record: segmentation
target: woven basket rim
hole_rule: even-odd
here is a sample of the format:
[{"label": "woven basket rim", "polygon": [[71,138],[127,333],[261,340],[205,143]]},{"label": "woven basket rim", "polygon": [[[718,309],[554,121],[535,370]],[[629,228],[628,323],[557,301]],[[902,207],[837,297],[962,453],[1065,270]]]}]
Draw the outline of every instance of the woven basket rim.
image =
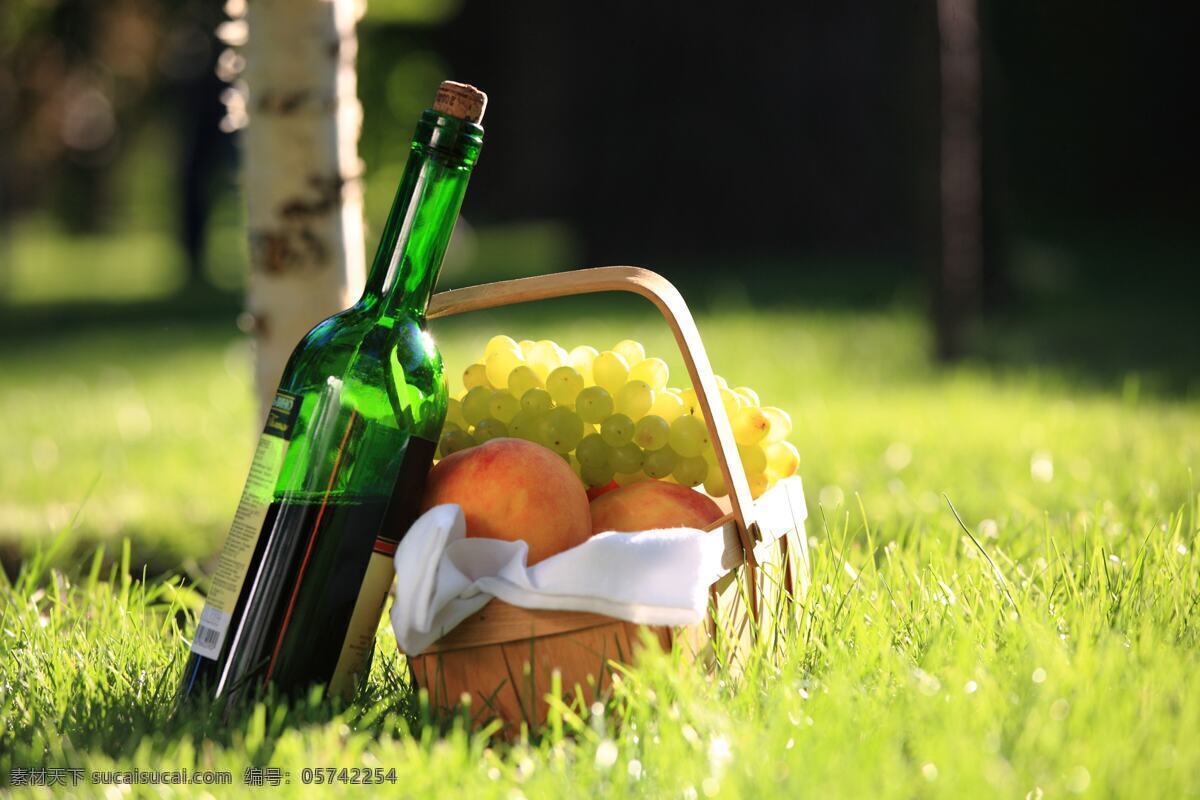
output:
[{"label": "woven basket rim", "polygon": [[612,617],[588,612],[554,609],[538,609],[518,607],[494,597],[480,610],[466,619],[420,654],[426,655],[485,646],[552,637],[613,624],[635,624]]}]

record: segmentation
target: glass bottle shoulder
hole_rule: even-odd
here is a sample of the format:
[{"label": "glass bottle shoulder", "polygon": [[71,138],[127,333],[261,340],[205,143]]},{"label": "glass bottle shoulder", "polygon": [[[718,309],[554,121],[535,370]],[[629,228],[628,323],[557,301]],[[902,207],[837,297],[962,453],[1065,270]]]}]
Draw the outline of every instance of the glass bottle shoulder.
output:
[{"label": "glass bottle shoulder", "polygon": [[327,391],[331,379],[341,386],[342,404],[355,408],[366,418],[409,429],[417,435],[436,438],[445,409],[447,394],[440,354],[427,330],[414,318],[380,318],[373,309],[360,303],[321,322],[308,333],[295,348],[282,377],[280,388],[295,395],[310,397]]},{"label": "glass bottle shoulder", "polygon": [[374,318],[359,303],[320,322],[307,333],[295,347],[284,370],[280,385],[281,390],[299,394],[324,386],[330,377],[340,378],[344,373],[355,351],[374,325]]}]

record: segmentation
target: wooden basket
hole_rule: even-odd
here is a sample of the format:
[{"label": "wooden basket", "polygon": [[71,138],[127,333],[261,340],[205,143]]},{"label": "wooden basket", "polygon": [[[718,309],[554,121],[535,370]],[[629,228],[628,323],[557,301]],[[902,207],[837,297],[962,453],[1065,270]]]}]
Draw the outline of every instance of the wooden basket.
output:
[{"label": "wooden basket", "polygon": [[435,294],[428,310],[429,319],[541,300],[608,291],[632,292],[648,299],[661,311],[677,342],[707,423],[729,494],[717,500],[728,512],[709,528],[724,537],[723,574],[712,586],[708,620],[696,626],[673,629],[641,626],[590,613],[517,608],[496,598],[409,662],[414,678],[437,708],[451,708],[468,696],[474,722],[500,719],[511,734],[522,723],[543,724],[554,671],[559,671],[564,692],[573,695],[580,686],[589,702],[602,697],[609,683],[611,662],[632,662],[645,636],[668,650],[678,642],[688,656],[710,666],[713,660],[712,636],[719,631],[727,639],[721,652],[735,661],[756,636],[768,635],[778,615],[768,612],[805,594],[809,572],[807,542],[804,532],[805,505],[799,477],[784,478],[758,499],[753,499],[714,376],[695,323],[680,293],[662,276],[639,267],[612,266],[564,272],[464,288]]}]

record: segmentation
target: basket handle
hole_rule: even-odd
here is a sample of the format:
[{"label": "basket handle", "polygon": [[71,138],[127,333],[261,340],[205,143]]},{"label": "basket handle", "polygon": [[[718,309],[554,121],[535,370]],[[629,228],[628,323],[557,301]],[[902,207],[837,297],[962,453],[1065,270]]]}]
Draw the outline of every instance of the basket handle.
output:
[{"label": "basket handle", "polygon": [[659,309],[675,337],[704,415],[726,485],[745,561],[754,566],[754,543],[758,536],[758,527],[753,516],[754,504],[732,431],[711,366],[693,318],[681,294],[667,279],[647,269],[628,266],[609,266],[569,271],[503,281],[440,292],[432,296],[426,316],[433,319],[469,312],[567,296],[614,291],[630,292],[646,298]]}]

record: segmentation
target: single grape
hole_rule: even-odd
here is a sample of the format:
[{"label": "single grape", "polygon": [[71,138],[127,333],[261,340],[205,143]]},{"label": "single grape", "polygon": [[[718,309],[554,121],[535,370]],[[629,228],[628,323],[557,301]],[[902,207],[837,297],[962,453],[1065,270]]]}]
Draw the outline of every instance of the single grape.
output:
[{"label": "single grape", "polygon": [[637,422],[634,435],[634,442],[647,451],[654,451],[666,447],[669,439],[670,427],[666,421],[660,417],[654,416],[646,416]]},{"label": "single grape", "polygon": [[765,449],[768,467],[772,471],[782,477],[792,476],[797,471],[800,461],[800,456],[797,450],[790,442],[783,441],[768,444]]},{"label": "single grape", "polygon": [[596,356],[593,362],[593,376],[596,384],[606,389],[611,394],[615,394],[624,385],[628,378],[629,368],[627,363],[623,356],[612,351],[605,351]]},{"label": "single grape", "polygon": [[738,446],[739,456],[744,468],[747,473],[760,473],[765,471],[767,467],[767,460],[765,452],[761,445],[751,445],[749,446]]},{"label": "single grape", "polygon": [[579,417],[570,409],[563,407],[556,407],[545,414],[540,423],[540,433],[541,441],[544,445],[561,454],[567,454],[576,447],[583,437],[583,424]]},{"label": "single grape", "polygon": [[581,391],[576,398],[575,403],[576,410],[584,421],[592,424],[599,423],[613,413],[614,405],[613,399],[607,390],[599,386],[589,386]]},{"label": "single grape", "polygon": [[619,447],[632,441],[635,429],[633,421],[628,417],[622,414],[613,414],[605,419],[601,425],[601,435],[606,443],[611,447]]},{"label": "single grape", "polygon": [[507,426],[509,436],[540,443],[540,423],[545,413],[523,409],[514,416]]},{"label": "single grape", "polygon": [[494,391],[486,386],[476,386],[468,391],[462,400],[462,409],[464,418],[469,424],[473,425],[489,415],[489,404]]},{"label": "single grape", "polygon": [[496,391],[489,401],[489,410],[490,416],[502,422],[507,423],[521,410],[521,402],[511,394],[505,391]]},{"label": "single grape", "polygon": [[493,388],[489,381],[485,365],[481,363],[475,363],[467,367],[463,374],[463,382],[464,386],[468,391],[477,387]]},{"label": "single grape", "polygon": [[535,388],[527,391],[521,398],[521,405],[522,409],[531,411],[537,413],[547,413],[553,406],[553,401],[550,395],[545,389]]},{"label": "single grape", "polygon": [[654,390],[654,401],[647,413],[653,415],[661,417],[670,423],[684,414],[684,403],[678,394],[674,394],[667,390]]},{"label": "single grape", "polygon": [[523,364],[516,367],[509,373],[506,384],[513,396],[520,398],[530,389],[543,387],[543,381],[530,366]]},{"label": "single grape", "polygon": [[605,465],[609,463],[611,454],[613,450],[603,439],[599,434],[591,433],[583,437],[576,447],[575,456],[582,465]]},{"label": "single grape", "polygon": [[473,433],[473,437],[476,444],[481,444],[494,438],[503,437],[508,435],[507,427],[504,422],[493,417],[487,417],[475,425]]},{"label": "single grape", "polygon": [[511,350],[499,350],[486,357],[485,366],[487,378],[492,387],[501,388],[508,386],[509,376],[514,369],[523,364],[524,359],[518,348]]},{"label": "single grape", "polygon": [[439,441],[439,453],[440,457],[445,457],[461,450],[467,449],[475,445],[473,437],[465,431],[461,430],[450,430],[442,434]]},{"label": "single grape", "polygon": [[769,489],[770,483],[765,473],[761,472],[747,473],[747,478],[752,498],[757,499]]},{"label": "single grape", "polygon": [[770,427],[770,419],[763,413],[762,409],[752,406],[746,405],[736,411],[731,418],[731,423],[735,440],[740,445],[753,445],[761,442],[768,432]]},{"label": "single grape", "polygon": [[586,345],[581,345],[571,350],[568,355],[567,363],[575,368],[584,378],[586,383],[590,385],[594,383],[593,372],[593,363],[598,353],[596,348]]},{"label": "single grape", "polygon": [[615,472],[628,473],[634,473],[641,469],[644,459],[644,453],[636,444],[629,442],[618,447],[609,449],[609,460]]},{"label": "single grape", "polygon": [[517,344],[526,360],[528,360],[537,342],[530,340],[520,340]]},{"label": "single grape", "polygon": [[539,340],[534,345],[527,359],[529,364],[544,382],[550,372],[565,363],[565,354],[560,347],[550,340]]},{"label": "single grape", "polygon": [[639,380],[630,380],[619,389],[614,398],[616,410],[635,420],[639,419],[647,413],[654,401],[654,390],[646,383]]},{"label": "single grape", "polygon": [[550,372],[546,380],[546,388],[556,404],[564,406],[574,406],[577,397],[584,388],[584,379],[576,369],[570,366],[565,365],[556,368]]},{"label": "single grape", "polygon": [[747,401],[747,404],[756,407],[761,405],[759,396],[755,390],[747,386],[741,386],[734,389],[735,392],[741,396]]},{"label": "single grape", "polygon": [[701,456],[680,457],[672,473],[672,477],[683,486],[694,487],[705,482],[709,469],[708,464]]},{"label": "single grape", "polygon": [[641,380],[657,391],[666,388],[669,378],[669,368],[665,361],[659,358],[646,358],[630,366],[630,380]]},{"label": "single grape", "polygon": [[677,418],[670,424],[669,443],[674,450],[685,458],[698,456],[711,445],[707,427],[701,417],[684,415]]},{"label": "single grape", "polygon": [[688,415],[702,416],[702,411],[700,407],[696,392],[691,387],[681,392],[681,398],[684,404],[684,413]]},{"label": "single grape", "polygon": [[626,339],[617,343],[612,350],[622,355],[627,363],[631,368],[646,358],[644,345],[634,340]]},{"label": "single grape", "polygon": [[484,354],[486,363],[486,358],[496,352],[504,350],[515,350],[519,353],[521,352],[517,341],[505,335],[496,335],[491,338],[485,347]]},{"label": "single grape", "polygon": [[710,468],[704,484],[705,492],[712,497],[720,497],[727,494],[727,487],[720,469]]},{"label": "single grape", "polygon": [[661,479],[670,475],[675,468],[679,460],[677,453],[668,446],[665,446],[646,453],[643,465],[643,470],[650,478]]},{"label": "single grape", "polygon": [[447,404],[446,421],[464,429],[470,426],[463,415],[461,401],[450,397]]},{"label": "single grape", "polygon": [[785,440],[792,433],[792,421],[790,415],[785,411],[776,407],[762,407],[762,411],[770,421],[770,429],[765,440],[768,444]]},{"label": "single grape", "polygon": [[727,387],[720,387],[720,399],[730,420],[734,418],[744,402],[742,398]]},{"label": "single grape", "polygon": [[614,478],[614,470],[606,463],[600,463],[598,464],[582,464],[579,472],[581,479],[589,488],[607,485]]},{"label": "single grape", "polygon": [[639,471],[631,473],[622,473],[618,472],[614,474],[613,480],[621,487],[649,479],[645,472]]}]

